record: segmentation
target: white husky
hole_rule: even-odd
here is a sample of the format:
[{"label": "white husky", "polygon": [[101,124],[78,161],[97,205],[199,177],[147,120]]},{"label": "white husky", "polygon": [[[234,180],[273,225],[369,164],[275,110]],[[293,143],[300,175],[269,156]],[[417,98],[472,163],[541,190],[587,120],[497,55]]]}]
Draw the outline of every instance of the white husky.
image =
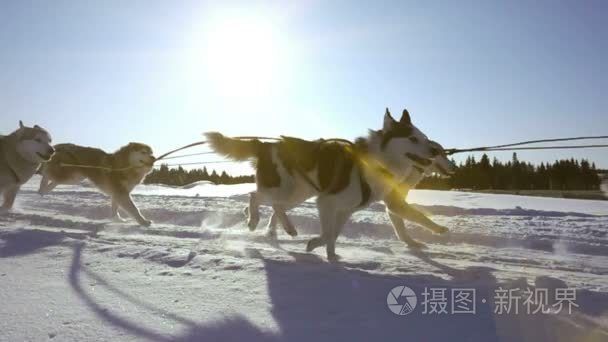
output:
[{"label": "white husky", "polygon": [[296,235],[295,229],[286,216],[285,211],[316,195],[321,223],[321,236],[310,240],[307,247],[308,251],[327,244],[327,259],[336,259],[335,242],[343,226],[353,212],[368,206],[371,202],[381,200],[385,202],[389,216],[398,238],[416,248],[421,245],[408,236],[402,220],[407,219],[422,225],[436,233],[447,233],[447,228],[437,225],[424,215],[407,204],[404,199],[409,189],[419,181],[424,173],[432,167],[445,174],[450,173],[451,165],[440,145],[430,140],[411,123],[410,115],[405,109],[400,121],[394,120],[387,108],[382,130],[370,132],[367,138],[359,138],[353,146],[320,140],[312,141],[284,137],[281,141],[274,143],[264,143],[256,140],[248,141],[227,138],[218,133],[210,133],[206,135],[212,149],[234,160],[252,160],[256,169],[257,192],[251,193],[248,226],[254,230],[259,221],[258,208],[260,204],[272,205],[274,212],[270,225],[271,230],[274,218],[278,219],[290,235]]},{"label": "white husky", "polygon": [[12,208],[17,194],[22,184],[28,181],[36,172],[42,163],[49,160],[55,152],[54,148],[50,145],[51,141],[51,136],[46,130],[36,125],[33,127],[27,127],[20,121],[19,128],[8,136],[0,136],[0,191],[3,195],[4,199],[0,212],[5,212]]}]

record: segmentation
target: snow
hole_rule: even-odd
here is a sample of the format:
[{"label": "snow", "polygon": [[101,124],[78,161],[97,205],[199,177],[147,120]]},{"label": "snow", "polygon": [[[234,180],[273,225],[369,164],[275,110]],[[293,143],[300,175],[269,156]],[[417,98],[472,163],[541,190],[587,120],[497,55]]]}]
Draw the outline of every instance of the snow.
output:
[{"label": "snow", "polygon": [[[377,204],[354,215],[337,244],[340,263],[327,263],[323,249],[306,254],[306,240],[318,233],[318,221],[312,200],[289,212],[300,234],[295,239],[281,233],[276,242],[265,237],[262,223],[256,232],[248,232],[241,212],[247,201],[247,193],[255,188],[252,184],[221,186],[204,183],[179,188],[154,185],[139,186],[134,193],[134,200],[154,225],[143,229],[131,221],[120,223],[109,221],[109,200],[88,185],[62,186],[43,198],[36,193],[37,177],[23,187],[14,211],[0,218],[0,341],[359,341],[380,340],[449,341],[608,341],[608,201],[571,200],[455,192],[411,191],[408,200],[452,230],[447,236],[434,236],[412,224],[407,224],[412,236],[428,245],[423,251],[410,250],[395,238],[381,205]],[[572,313],[526,314],[523,305],[518,314],[495,314],[495,289],[533,288],[576,288],[578,306]],[[476,314],[423,314],[421,305],[424,288],[476,289]],[[418,294],[418,305],[412,314],[395,316],[387,307],[388,291],[403,284]],[[267,219],[270,210],[263,208],[263,213]]]}]

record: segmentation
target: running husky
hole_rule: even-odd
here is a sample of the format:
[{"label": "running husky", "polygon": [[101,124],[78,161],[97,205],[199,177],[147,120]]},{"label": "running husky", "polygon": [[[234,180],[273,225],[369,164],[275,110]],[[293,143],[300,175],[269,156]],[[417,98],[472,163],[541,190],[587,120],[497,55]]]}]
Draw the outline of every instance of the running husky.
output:
[{"label": "running husky", "polygon": [[[112,218],[122,222],[119,212],[119,207],[123,209],[133,217],[140,225],[148,227],[152,222],[144,218],[133,202],[130,194],[134,187],[142,182],[147,174],[151,173],[155,159],[152,150],[148,145],[132,142],[113,153],[107,153],[100,149],[80,146],[72,144],[61,144],[55,146],[56,154],[41,169],[42,177],[39,191],[41,195],[47,194],[60,184],[77,184],[85,179],[89,179],[100,190],[111,197],[112,203]],[[80,165],[93,167],[70,167],[62,164]]]},{"label": "running husky", "polygon": [[51,145],[51,136],[46,130],[36,125],[32,127],[27,127],[19,120],[19,128],[8,136],[0,136],[0,191],[3,195],[4,199],[0,212],[5,212],[11,209],[17,194],[22,184],[28,181],[36,172],[39,168],[41,163],[49,160],[55,151]]},{"label": "running husky", "polygon": [[310,240],[307,247],[308,252],[322,245],[327,245],[327,255],[330,260],[336,259],[335,242],[343,226],[353,212],[364,208],[374,201],[383,200],[397,236],[403,241],[414,247],[422,245],[409,237],[405,230],[403,219],[411,220],[439,234],[447,232],[447,228],[436,224],[406,203],[404,198],[411,187],[432,167],[444,174],[448,174],[452,167],[441,146],[430,140],[412,124],[408,111],[404,110],[400,121],[394,120],[387,108],[382,130],[369,132],[368,138],[360,138],[352,145],[320,140],[312,141],[283,137],[278,143],[264,143],[256,140],[246,141],[227,138],[218,133],[210,133],[206,135],[212,149],[234,160],[252,160],[256,169],[257,192],[251,193],[248,226],[254,230],[259,221],[258,206],[264,204],[272,206],[276,217],[290,235],[296,235],[295,230],[285,215],[285,211],[316,195],[321,223],[321,236]]}]

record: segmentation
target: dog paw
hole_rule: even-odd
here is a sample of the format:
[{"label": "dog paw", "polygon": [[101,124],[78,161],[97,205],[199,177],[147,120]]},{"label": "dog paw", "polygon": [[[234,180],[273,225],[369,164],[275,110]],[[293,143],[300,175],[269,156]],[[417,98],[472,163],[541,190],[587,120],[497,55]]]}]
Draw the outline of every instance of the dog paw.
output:
[{"label": "dog paw", "polygon": [[435,234],[444,234],[449,232],[449,229],[445,227],[441,226],[438,226],[433,230]]},{"label": "dog paw", "polygon": [[119,216],[113,216],[112,219],[112,221],[118,223],[122,223],[127,222],[127,220]]},{"label": "dog paw", "polygon": [[333,263],[339,262],[341,258],[338,254],[329,254],[331,255],[327,255],[328,262]]},{"label": "dog paw", "polygon": [[316,237],[311,239],[310,239],[307,244],[306,251],[309,252],[310,252],[319,247],[325,244],[325,243],[322,238],[318,237]]},{"label": "dog paw", "polygon": [[408,248],[418,250],[427,248],[426,244],[413,240],[406,242],[408,246]]},{"label": "dog paw", "polygon": [[139,222],[140,225],[146,227],[150,227],[152,223],[152,221],[148,220],[143,220]]},{"label": "dog paw", "polygon": [[293,228],[287,229],[285,229],[285,232],[292,237],[297,237],[298,235],[298,233],[296,229],[292,227]]},{"label": "dog paw", "polygon": [[259,216],[254,216],[256,217],[250,217],[247,222],[247,224],[249,228],[250,231],[254,231],[257,227],[259,222]]}]

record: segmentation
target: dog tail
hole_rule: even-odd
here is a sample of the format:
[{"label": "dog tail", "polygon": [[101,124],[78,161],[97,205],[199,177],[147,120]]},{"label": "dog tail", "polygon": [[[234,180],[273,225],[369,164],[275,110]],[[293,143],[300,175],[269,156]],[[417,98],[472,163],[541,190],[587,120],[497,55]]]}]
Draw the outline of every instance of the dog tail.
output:
[{"label": "dog tail", "polygon": [[218,132],[207,132],[205,136],[210,147],[214,151],[233,160],[240,161],[244,161],[257,156],[259,148],[262,143],[258,140],[247,140],[235,139],[227,137]]}]

